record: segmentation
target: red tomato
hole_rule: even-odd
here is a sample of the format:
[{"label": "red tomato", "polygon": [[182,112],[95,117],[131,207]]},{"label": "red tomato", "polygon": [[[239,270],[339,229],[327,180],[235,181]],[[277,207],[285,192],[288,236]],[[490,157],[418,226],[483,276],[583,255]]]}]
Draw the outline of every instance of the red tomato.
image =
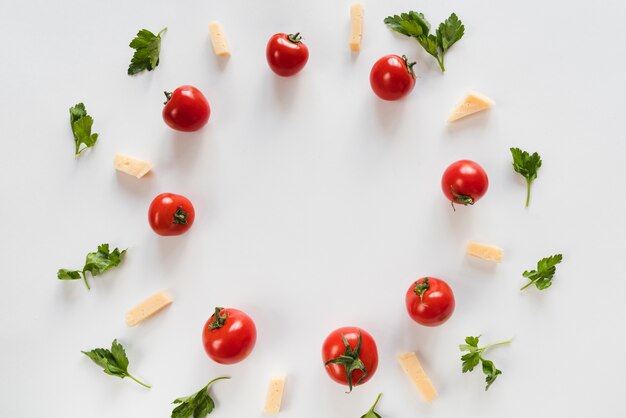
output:
[{"label": "red tomato", "polygon": [[397,100],[405,96],[411,92],[415,85],[415,74],[412,68],[415,62],[409,63],[406,56],[390,55],[386,55],[378,60],[373,66],[370,75],[370,84],[375,94],[382,99],[390,101]]},{"label": "red tomato", "polygon": [[452,202],[452,207],[456,203],[467,205],[472,205],[480,199],[487,191],[489,182],[487,174],[479,164],[470,160],[459,160],[448,167],[443,174],[441,184],[443,192],[448,199]]},{"label": "red tomato", "polygon": [[186,232],[193,224],[195,217],[195,210],[190,200],[183,196],[171,193],[162,193],[155,197],[150,205],[148,213],[149,224],[158,235],[167,236],[171,236],[180,235]]},{"label": "red tomato", "polygon": [[203,329],[202,337],[204,348],[208,356],[216,362],[222,364],[232,364],[237,363],[243,360],[250,354],[254,347],[256,342],[256,328],[254,323],[248,315],[238,309],[216,307],[214,313],[207,321]]},{"label": "red tomato", "polygon": [[210,107],[207,100],[200,90],[190,85],[185,85],[178,88],[171,93],[165,92],[167,99],[161,115],[168,126],[176,130],[186,132],[191,132],[199,130],[208,122],[210,115]]},{"label": "red tomato", "polygon": [[418,280],[411,285],[406,294],[406,308],[411,318],[416,322],[422,325],[429,326],[437,326],[442,324],[448,320],[454,311],[455,305],[455,301],[453,293],[450,287],[445,281],[432,277],[426,277]]},{"label": "red tomato", "polygon": [[336,382],[348,386],[351,392],[353,386],[364,384],[373,377],[378,365],[378,354],[376,345],[372,336],[366,331],[356,327],[343,327],[332,332],[326,339],[323,344],[322,351],[322,356],[328,375]]},{"label": "red tomato", "polygon": [[308,61],[309,55],[308,47],[302,41],[299,33],[288,35],[284,33],[279,33],[272,36],[268,42],[266,49],[266,56],[269,66],[273,72],[280,76],[286,77],[294,75],[302,69]]}]

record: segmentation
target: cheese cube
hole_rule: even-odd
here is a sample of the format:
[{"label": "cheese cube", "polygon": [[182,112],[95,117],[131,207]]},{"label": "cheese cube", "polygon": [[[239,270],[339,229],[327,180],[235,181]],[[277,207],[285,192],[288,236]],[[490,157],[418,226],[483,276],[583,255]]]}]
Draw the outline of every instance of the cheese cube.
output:
[{"label": "cheese cube", "polygon": [[349,41],[349,46],[352,51],[357,52],[361,50],[361,46],[363,34],[364,8],[363,3],[355,3],[351,5],[350,15],[351,13],[351,29]]},{"label": "cheese cube", "polygon": [[117,170],[136,177],[137,178],[141,178],[150,171],[153,167],[151,163],[123,154],[119,153],[115,155],[114,166]]},{"label": "cheese cube", "polygon": [[452,122],[470,115],[490,108],[495,105],[495,101],[488,97],[480,93],[471,90],[466,92],[465,96],[463,98],[455,107],[453,111],[448,118],[448,122]]},{"label": "cheese cube", "polygon": [[126,324],[130,327],[134,326],[140,323],[159,312],[173,302],[171,295],[165,291],[159,291],[130,310],[126,316]]},{"label": "cheese cube", "polygon": [[504,250],[496,246],[470,241],[467,245],[466,250],[466,254],[483,259],[489,261],[497,262],[501,262],[503,258],[503,254]]},{"label": "cheese cube", "polygon": [[278,415],[279,411],[280,411],[286,377],[284,376],[271,379],[268,389],[265,406],[263,411],[265,415]]},{"label": "cheese cube", "polygon": [[216,21],[212,21],[208,25],[213,48],[215,54],[219,56],[230,56],[231,52],[226,38],[220,23]]},{"label": "cheese cube", "polygon": [[437,391],[423,369],[415,353],[411,352],[407,353],[404,353],[397,356],[401,366],[405,373],[418,389],[426,401],[430,402],[438,396]]}]

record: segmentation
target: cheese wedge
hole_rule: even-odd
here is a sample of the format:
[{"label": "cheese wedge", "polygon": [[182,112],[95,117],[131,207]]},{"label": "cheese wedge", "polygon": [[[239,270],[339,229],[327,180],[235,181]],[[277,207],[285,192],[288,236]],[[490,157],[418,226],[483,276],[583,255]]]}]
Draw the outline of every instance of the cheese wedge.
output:
[{"label": "cheese wedge", "polygon": [[504,250],[496,246],[470,241],[467,245],[466,250],[466,254],[483,259],[489,261],[498,262],[502,262]]},{"label": "cheese wedge", "polygon": [[495,101],[488,97],[480,93],[471,90],[466,92],[465,96],[463,98],[455,107],[453,111],[448,118],[448,122],[452,122],[470,115],[490,108],[495,105]]},{"label": "cheese wedge", "polygon": [[265,406],[263,411],[265,415],[278,415],[279,411],[280,411],[286,377],[282,376],[271,379],[268,389]]},{"label": "cheese wedge", "polygon": [[230,56],[231,52],[227,40],[223,31],[220,22],[214,21],[208,24],[212,44],[213,48],[215,54],[219,56]]},{"label": "cheese wedge", "polygon": [[140,323],[159,312],[173,302],[171,295],[165,291],[159,291],[130,310],[126,316],[126,324],[130,327],[134,326]]},{"label": "cheese wedge", "polygon": [[426,401],[430,402],[438,396],[437,392],[432,383],[424,371],[415,353],[410,352],[408,353],[404,353],[397,356],[401,366],[405,373],[418,389]]},{"label": "cheese wedge", "polygon": [[136,178],[140,178],[149,172],[152,168],[152,164],[146,161],[141,160],[128,155],[118,153],[115,157],[114,166],[117,170],[136,177]]},{"label": "cheese wedge", "polygon": [[351,5],[350,15],[351,13],[351,29],[349,41],[349,46],[352,51],[357,52],[361,50],[361,46],[363,34],[364,11],[364,7],[362,3],[355,3]]}]

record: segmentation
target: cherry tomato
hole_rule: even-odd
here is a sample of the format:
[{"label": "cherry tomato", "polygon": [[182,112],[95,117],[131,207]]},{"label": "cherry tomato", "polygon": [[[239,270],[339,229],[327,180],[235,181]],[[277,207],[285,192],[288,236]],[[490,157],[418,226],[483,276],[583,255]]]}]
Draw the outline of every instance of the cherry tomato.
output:
[{"label": "cherry tomato", "polygon": [[178,88],[171,93],[165,92],[167,100],[163,109],[162,114],[164,120],[169,127],[176,130],[186,132],[191,132],[199,130],[208,122],[210,115],[210,107],[207,100],[200,90],[190,85],[185,85]]},{"label": "cherry tomato", "polygon": [[266,49],[266,56],[269,66],[273,72],[280,76],[286,77],[291,76],[297,73],[304,67],[308,60],[309,56],[308,47],[302,41],[299,33],[293,34],[277,33],[269,39]]},{"label": "cherry tomato", "polygon": [[415,74],[412,68],[415,62],[409,63],[406,56],[390,55],[386,55],[378,60],[373,66],[370,75],[370,84],[375,94],[382,99],[390,101],[397,100],[405,96],[411,92],[415,85]]},{"label": "cherry tomato", "polygon": [[407,291],[405,300],[406,302],[406,307],[410,317],[416,322],[422,325],[429,326],[437,326],[442,324],[448,320],[454,311],[455,305],[455,301],[453,293],[450,287],[445,281],[432,277],[426,277],[418,280],[411,285]]},{"label": "cherry tomato", "polygon": [[336,382],[344,385],[348,385],[350,392],[354,386],[363,384],[372,378],[378,366],[378,356],[377,347],[373,338],[368,332],[356,327],[344,327],[336,330],[329,334],[323,344],[322,351],[322,356],[328,375]]},{"label": "cherry tomato", "polygon": [[208,356],[216,362],[222,364],[232,364],[237,363],[243,360],[250,354],[254,347],[256,342],[256,328],[254,323],[248,315],[238,309],[216,307],[214,314],[208,319],[204,326],[202,336],[204,348]]},{"label": "cherry tomato", "polygon": [[182,235],[191,227],[195,218],[195,210],[190,200],[183,196],[171,193],[162,193],[155,197],[150,205],[148,213],[148,219],[151,227],[157,235],[168,236]]},{"label": "cherry tomato", "polygon": [[472,205],[480,199],[487,191],[489,182],[487,174],[479,164],[470,160],[459,160],[448,167],[443,174],[441,184],[443,192],[448,199],[452,202],[452,207],[456,203],[467,205]]}]

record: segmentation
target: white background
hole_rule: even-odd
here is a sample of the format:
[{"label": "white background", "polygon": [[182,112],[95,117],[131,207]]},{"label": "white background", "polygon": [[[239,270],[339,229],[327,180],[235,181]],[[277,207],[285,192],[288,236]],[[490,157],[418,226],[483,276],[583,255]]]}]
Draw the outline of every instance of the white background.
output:
[{"label": "white background", "polygon": [[[282,417],[361,417],[379,392],[384,392],[378,410],[383,417],[616,417],[623,409],[626,280],[623,276],[626,141],[624,129],[624,2],[540,1],[367,1],[363,52],[353,56],[348,49],[349,1],[57,1],[0,2],[0,98],[2,259],[0,281],[0,417],[168,417],[175,397],[191,394],[217,375],[233,376],[214,385],[215,417],[260,417],[269,377],[288,373]],[[326,376],[320,357],[321,342],[332,329],[355,324],[371,332],[379,345],[380,364],[375,378],[349,395]],[[216,305],[240,308],[253,316],[258,328],[257,348],[245,362],[222,367],[207,359],[200,341],[202,327]],[[395,35],[381,22],[385,16],[413,9],[424,12],[434,25],[455,11],[466,25],[466,36],[447,53],[445,76],[413,40]],[[449,323],[430,330],[413,323],[405,312],[404,293],[413,280],[428,274],[447,280],[454,289],[458,308]],[[190,83],[204,91],[213,108],[209,124],[197,134],[182,134],[170,130],[161,119],[163,91]],[[460,158],[476,159],[489,173],[490,191],[477,205],[452,211],[440,189],[440,176],[447,165]],[[376,99],[367,80],[373,61],[390,52],[418,59],[416,89],[404,100],[390,104]],[[158,237],[148,226],[146,212],[152,197],[166,191],[187,195],[196,206],[196,222],[188,234],[174,238]],[[265,43],[274,32],[302,32],[311,54],[307,67],[294,78],[275,77],[265,62]],[[59,282],[56,269],[81,267],[85,254],[104,242],[129,249],[124,265],[93,280],[91,292],[80,282]],[[462,375],[459,346],[465,336],[481,334],[485,343],[514,337],[514,344],[487,353],[503,373],[487,393],[481,371]],[[116,337],[126,346],[131,372],[154,386],[151,390],[105,375],[79,351],[109,345]],[[167,26],[157,71],[130,77],[125,74],[132,52],[127,45],[140,27],[157,31]],[[83,100],[101,138],[95,147],[75,161],[67,108]],[[405,350],[417,351],[441,396],[428,406],[400,369],[394,355]],[[166,312],[129,330],[123,318],[130,307],[163,287],[171,291],[176,301]],[[525,181],[511,169],[510,146],[539,152],[544,160],[528,209],[524,209]],[[565,254],[551,289],[541,294],[533,288],[521,294],[522,272],[556,251]],[[445,121],[449,110],[469,87],[495,98],[495,109],[449,126]],[[140,180],[114,172],[114,153],[123,152],[154,162],[154,174]],[[469,239],[500,245],[507,251],[502,265],[491,265],[466,258],[463,248]],[[221,20],[234,52],[230,60],[213,56],[206,26],[210,20]]]}]

